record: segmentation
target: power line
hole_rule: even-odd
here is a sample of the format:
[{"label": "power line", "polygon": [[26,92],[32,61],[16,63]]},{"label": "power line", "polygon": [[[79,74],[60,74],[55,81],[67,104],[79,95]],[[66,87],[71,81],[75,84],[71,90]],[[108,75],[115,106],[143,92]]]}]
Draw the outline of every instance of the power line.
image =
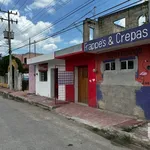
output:
[{"label": "power line", "polygon": [[[72,27],[70,26],[74,24],[75,23],[71,23],[70,25],[63,29],[47,37],[37,40],[36,43],[46,40],[49,38],[50,38],[63,33],[71,30],[77,27],[78,26],[82,25],[82,23],[80,23],[84,21],[82,20],[81,22],[76,23],[76,27]],[[118,9],[118,10],[113,11],[114,12],[113,13],[118,11],[119,10],[123,9],[123,8],[127,8],[132,5],[133,5],[142,1],[143,0],[138,0],[140,1],[135,2],[123,7]],[[96,16],[105,12],[107,11],[105,10],[101,12],[100,12],[97,14],[96,14],[89,18],[92,18]],[[18,49],[22,48],[28,45],[29,44],[26,44],[22,46],[14,49],[13,51],[17,50]],[[117,5],[116,6],[116,7],[120,6],[122,3]],[[110,8],[106,9],[109,10],[110,10]],[[108,14],[112,14],[111,13],[113,12],[110,13]],[[112,9],[114,8],[113,6]],[[33,44],[32,42],[31,44]]]},{"label": "power line", "polygon": [[[37,41],[35,41],[31,43],[30,42],[31,46],[32,44],[40,42],[46,40],[51,37],[53,37],[59,34],[61,34],[68,31],[73,29],[77,27],[75,27],[71,27],[73,28],[65,29],[65,28],[53,34],[52,35],[45,38],[41,39]],[[19,47],[13,50],[14,51],[15,51],[21,48],[28,46],[29,44],[25,44],[25,45]],[[79,25],[75,25],[78,27],[79,26],[83,25],[82,24],[81,22]]]},{"label": "power line", "polygon": [[[46,26],[46,29],[42,30],[44,31],[41,31],[37,34],[31,37],[31,38],[35,37],[40,34],[47,30],[48,29],[61,22],[61,21],[65,21],[63,20],[65,19],[77,12],[83,8],[87,6],[96,0],[91,0],[90,2],[89,0],[87,1],[74,9],[62,17],[57,20],[51,25],[50,24],[47,28]],[[25,40],[23,43],[27,41],[29,40]]]},{"label": "power line", "polygon": [[[87,0],[88,3],[77,9],[76,8],[74,12],[73,10],[70,14],[68,14],[60,19],[61,20],[56,21],[56,22],[45,29],[34,36],[30,37],[32,38],[37,36],[45,31],[51,27],[55,25],[61,21],[65,18],[69,16],[70,15],[74,14],[75,13],[79,10],[83,8],[83,6],[86,6],[96,0],[93,0],[89,2]],[[115,6],[105,10],[99,13],[99,14],[102,13],[107,12],[109,10],[119,6],[128,2],[130,0],[127,0],[123,2],[118,4],[118,5]],[[27,41],[29,40],[25,40],[23,43]],[[95,17],[97,16],[96,14]]]},{"label": "power line", "polygon": [[[49,4],[46,8],[44,8],[39,12],[35,15],[32,21],[39,19],[40,17],[44,15],[44,12],[43,14],[42,12],[49,9],[50,8],[54,8],[55,10],[55,7],[50,5],[54,2],[52,2],[50,3]],[[28,23],[28,24],[24,26],[21,30],[21,31],[19,31],[20,33],[22,31],[23,32],[25,32],[29,29],[32,24],[33,23]],[[64,3],[63,4],[63,5],[61,5],[59,9],[63,7],[61,6],[65,5],[64,6],[70,2],[72,0],[68,0]],[[38,15],[41,13],[42,13],[39,17]],[[23,31],[22,30],[23,29],[25,28],[25,30]],[[59,2],[61,2],[60,0]],[[45,15],[46,15],[46,14],[45,13]],[[29,28],[26,28],[27,27]],[[21,34],[22,34],[23,33],[21,33]]]},{"label": "power line", "polygon": [[[19,32],[22,34],[25,33],[27,30],[33,28],[32,25],[32,23],[29,23],[27,24],[22,28],[19,30],[18,29],[16,33],[20,33]],[[35,19],[39,18],[44,15],[44,13],[42,14]],[[67,0],[69,1],[66,1],[65,5],[71,1],[72,0]],[[51,9],[53,7],[54,8],[56,7],[51,6]],[[61,6],[59,9],[61,9],[63,7]],[[21,30],[24,29],[26,30]],[[34,18],[33,20],[35,20]],[[44,8],[43,7],[43,9],[44,9]],[[46,14],[45,13],[45,15],[46,15]],[[36,17],[36,16],[35,15],[35,17]],[[30,26],[31,26],[31,27],[30,28]],[[28,28],[25,28],[26,27]],[[17,34],[17,35],[18,35],[19,34]],[[22,32],[23,32],[23,33],[22,33]]]},{"label": "power line", "polygon": [[17,2],[13,5],[15,6],[11,8],[12,10],[15,9],[20,0],[16,1]]},{"label": "power line", "polygon": [[[93,10],[91,10],[78,19],[63,29],[59,31],[57,31],[57,32],[52,34],[50,37],[48,35],[47,39],[51,37],[55,36],[61,33],[63,33],[70,30],[78,27],[82,25],[83,23],[82,22],[84,21],[79,22],[81,23],[79,24],[75,22],[81,19],[91,12]],[[39,43],[38,42],[46,40],[46,38],[42,38],[44,39],[41,39],[33,42],[35,43]],[[17,49],[23,48],[22,47],[22,46],[18,48]],[[30,44],[25,44],[25,46],[29,45]],[[33,44],[33,43],[29,43],[32,44]],[[73,26],[75,27],[72,27]],[[70,27],[71,27],[71,28],[70,29]],[[69,29],[68,30],[68,28],[69,28]],[[23,47],[24,47],[24,46],[23,45]],[[16,50],[16,49],[15,48],[15,50]],[[13,49],[13,51],[14,51],[14,50]]]},{"label": "power line", "polygon": [[26,4],[28,0],[25,0],[23,4],[22,4],[18,10],[19,10]]}]

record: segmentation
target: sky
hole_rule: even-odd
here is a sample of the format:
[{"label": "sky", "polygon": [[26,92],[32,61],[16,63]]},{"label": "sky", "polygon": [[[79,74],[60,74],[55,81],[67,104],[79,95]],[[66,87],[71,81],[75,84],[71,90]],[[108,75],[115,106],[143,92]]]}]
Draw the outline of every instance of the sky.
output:
[{"label": "sky", "polygon": [[[32,43],[35,41],[40,41],[36,43],[36,52],[45,54],[68,47],[81,43],[82,43],[83,33],[83,28],[82,23],[80,26],[74,25],[82,22],[85,18],[89,18],[96,14],[100,13],[97,17],[110,13],[118,9],[126,6],[130,4],[139,0],[124,0],[0,0],[0,6],[1,10],[7,11],[9,10],[16,14],[17,11],[17,15],[10,15],[11,19],[15,21],[18,20],[18,24],[15,23],[11,24],[11,29],[14,33],[14,38],[15,39],[11,40],[13,53],[27,53],[29,50],[28,42],[29,44],[29,37],[31,42]],[[0,21],[0,52],[4,55],[8,55],[8,43],[6,38],[4,40],[3,31],[8,29],[8,21]],[[52,37],[50,36],[53,35],[59,31],[63,29],[68,27],[69,26],[74,29]],[[124,2],[125,3],[115,8],[108,11],[102,13],[101,12],[117,5]],[[0,17],[7,19],[7,14],[0,12]],[[34,52],[34,44],[31,45],[31,52]],[[77,11],[71,15],[67,15],[74,10]],[[122,20],[118,22],[124,26],[124,21]],[[50,37],[46,40],[41,41],[41,40],[47,38],[45,37]],[[21,47],[25,45],[25,47]]]}]

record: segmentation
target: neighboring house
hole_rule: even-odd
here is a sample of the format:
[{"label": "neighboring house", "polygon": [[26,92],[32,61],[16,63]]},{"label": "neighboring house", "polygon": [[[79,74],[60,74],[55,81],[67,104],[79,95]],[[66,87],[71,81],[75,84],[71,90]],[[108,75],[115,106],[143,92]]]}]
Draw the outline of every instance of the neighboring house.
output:
[{"label": "neighboring house", "polygon": [[56,98],[60,99],[64,101],[66,100],[65,95],[65,86],[62,84],[58,84],[58,73],[65,71],[65,61],[63,60],[55,59],[54,57],[54,53],[49,54],[43,55],[40,56],[29,59],[28,58],[27,64],[29,64],[29,92],[31,93],[35,93],[38,95],[44,96],[52,98]]},{"label": "neighboring house", "polygon": [[20,60],[22,62],[24,69],[26,69],[27,74],[28,73],[29,67],[27,64],[27,59],[31,58],[42,55],[43,54],[37,53],[36,54],[31,52],[29,53],[30,52],[23,54],[13,54],[13,56],[14,56]]},{"label": "neighboring house", "polygon": [[83,50],[83,44],[80,44],[61,50],[55,52],[55,58],[60,59],[64,59],[65,61],[66,67],[66,71],[72,71],[74,74],[74,81],[72,85],[66,85],[66,99],[70,99],[68,100],[72,102],[77,102],[87,104],[88,106],[95,107],[97,106],[96,99],[96,75],[93,71],[93,70],[95,67],[95,54],[93,54],[85,53]]}]

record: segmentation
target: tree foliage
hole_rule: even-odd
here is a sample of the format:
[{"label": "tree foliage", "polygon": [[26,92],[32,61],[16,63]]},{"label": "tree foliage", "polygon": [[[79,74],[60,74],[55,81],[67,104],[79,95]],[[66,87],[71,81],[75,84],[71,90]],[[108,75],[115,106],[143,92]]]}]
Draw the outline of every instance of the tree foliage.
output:
[{"label": "tree foliage", "polygon": [[[3,76],[7,73],[8,73],[9,59],[9,54],[8,56],[2,57],[2,59],[0,61],[0,75]],[[18,65],[18,68],[19,72],[23,73],[24,71],[23,66],[20,60],[17,58],[13,56],[12,55],[12,59],[16,59],[15,60]]]}]

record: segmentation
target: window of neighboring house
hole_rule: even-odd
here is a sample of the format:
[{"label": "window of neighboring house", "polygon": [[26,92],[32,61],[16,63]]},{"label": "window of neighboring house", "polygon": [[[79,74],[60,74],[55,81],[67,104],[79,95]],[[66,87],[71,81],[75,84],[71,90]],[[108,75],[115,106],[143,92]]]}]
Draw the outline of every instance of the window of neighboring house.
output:
[{"label": "window of neighboring house", "polygon": [[111,70],[115,70],[115,61],[110,61],[112,62],[105,62],[104,65],[104,70],[107,71]]},{"label": "window of neighboring house", "polygon": [[94,28],[90,28],[90,33],[89,35],[90,37],[89,36],[90,40],[93,40],[94,36]]},{"label": "window of neighboring house", "polygon": [[24,64],[27,64],[27,58],[24,58]]},{"label": "window of neighboring house", "polygon": [[121,70],[130,69],[134,69],[134,60],[121,60]]},{"label": "window of neighboring house", "polygon": [[146,17],[147,16],[143,15],[139,17],[138,21],[138,25],[141,26],[146,23]]},{"label": "window of neighboring house", "polygon": [[43,71],[45,72],[40,72],[40,81],[47,81],[47,71]]},{"label": "window of neighboring house", "polygon": [[126,18],[121,18],[121,19],[114,21],[114,24],[119,27],[125,28],[126,26]]}]

